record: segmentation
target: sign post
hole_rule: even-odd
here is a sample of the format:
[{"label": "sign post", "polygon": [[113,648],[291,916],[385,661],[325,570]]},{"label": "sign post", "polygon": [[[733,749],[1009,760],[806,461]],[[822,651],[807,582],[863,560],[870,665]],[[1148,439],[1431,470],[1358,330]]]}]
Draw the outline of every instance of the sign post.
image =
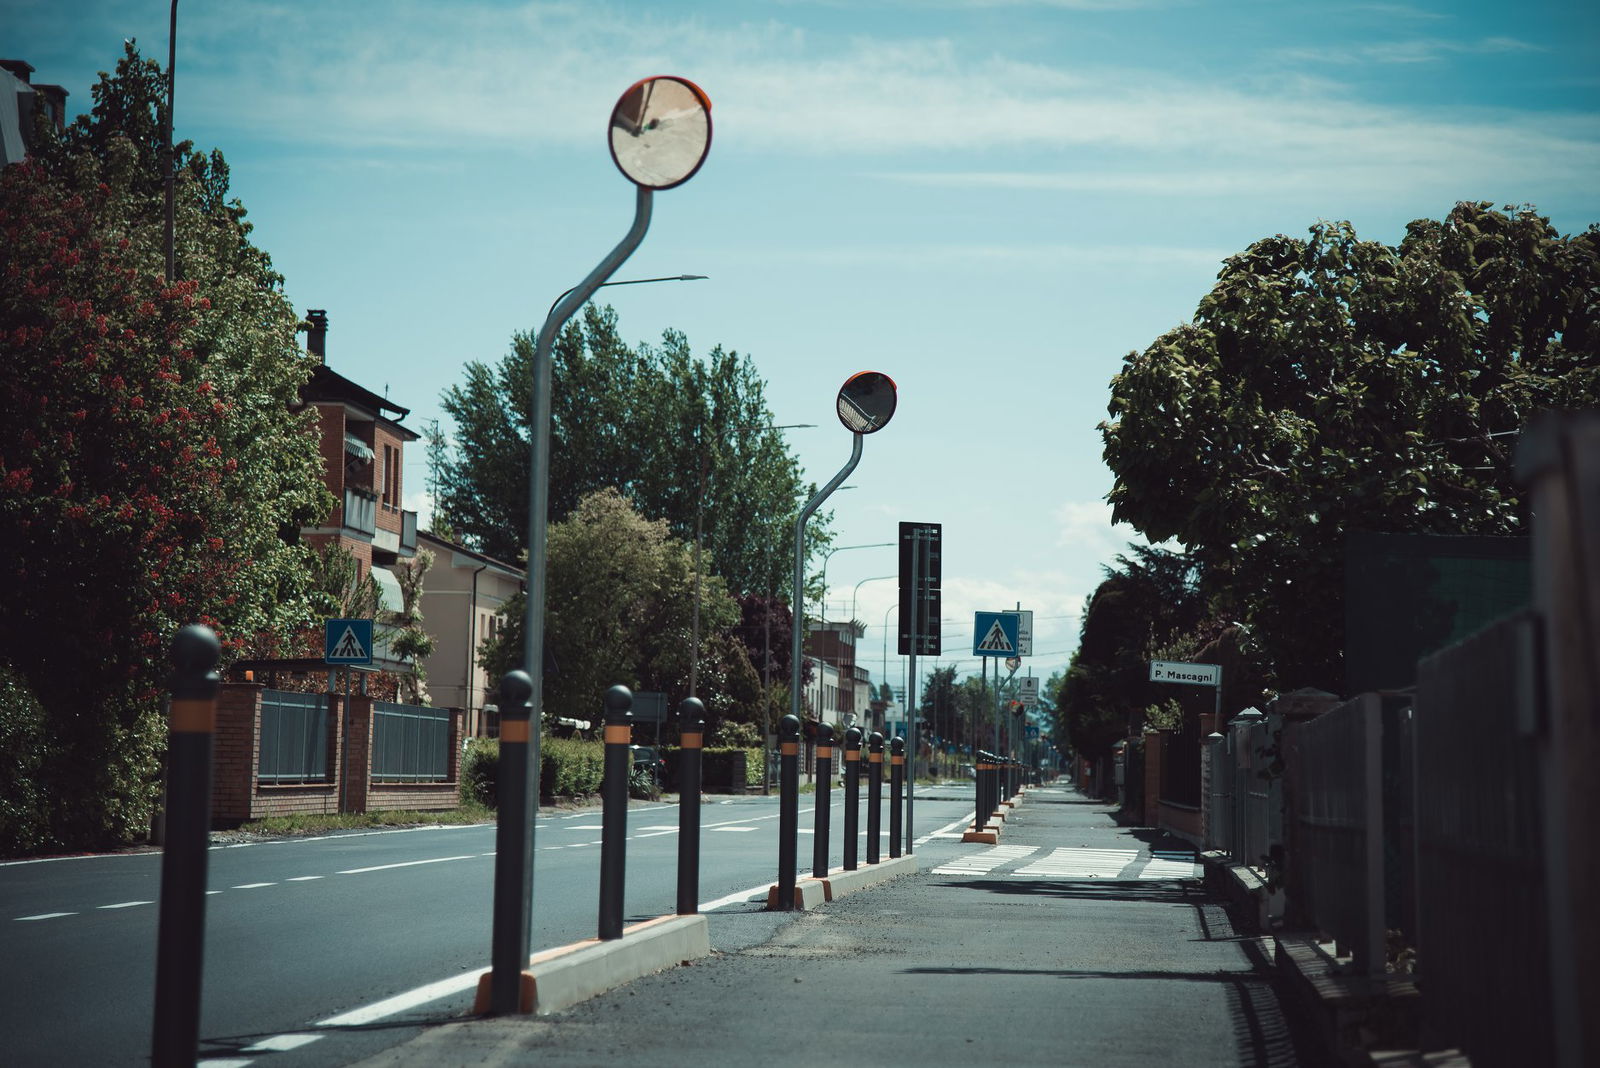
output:
[{"label": "sign post", "polygon": [[901,522],[899,526],[900,595],[898,652],[908,657],[905,705],[909,728],[911,772],[907,781],[905,820],[905,854],[910,855],[913,849],[914,827],[913,815],[917,756],[920,751],[917,708],[917,658],[919,654],[938,657],[941,651],[941,630],[940,626],[942,558],[941,544],[942,528],[941,524]]}]

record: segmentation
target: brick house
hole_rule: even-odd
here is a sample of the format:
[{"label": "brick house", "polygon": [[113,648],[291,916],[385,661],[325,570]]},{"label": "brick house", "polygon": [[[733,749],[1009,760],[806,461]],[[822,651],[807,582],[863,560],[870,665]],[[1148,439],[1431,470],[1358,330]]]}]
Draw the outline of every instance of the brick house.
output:
[{"label": "brick house", "polygon": [[310,380],[299,390],[302,401],[318,410],[325,483],[336,504],[324,525],[303,529],[301,538],[316,549],[333,542],[350,551],[360,563],[362,575],[371,573],[383,592],[386,610],[399,609],[399,584],[386,567],[415,555],[417,546],[417,513],[403,509],[403,448],[421,436],[400,423],[410,411],[332,371],[326,361],[327,312],[317,309],[307,311],[308,332],[307,349],[318,364]]}]

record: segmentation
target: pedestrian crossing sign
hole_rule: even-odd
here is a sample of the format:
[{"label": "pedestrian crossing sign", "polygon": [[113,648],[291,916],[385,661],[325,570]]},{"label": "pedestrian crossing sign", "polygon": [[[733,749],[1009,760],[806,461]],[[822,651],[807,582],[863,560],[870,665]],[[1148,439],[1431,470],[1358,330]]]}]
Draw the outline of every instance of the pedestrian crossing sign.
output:
[{"label": "pedestrian crossing sign", "polygon": [[372,660],[372,639],[373,621],[369,619],[325,619],[325,662],[329,664],[370,664]]},{"label": "pedestrian crossing sign", "polygon": [[975,616],[973,656],[1015,657],[1018,649],[1018,618],[1016,612],[976,612]]}]

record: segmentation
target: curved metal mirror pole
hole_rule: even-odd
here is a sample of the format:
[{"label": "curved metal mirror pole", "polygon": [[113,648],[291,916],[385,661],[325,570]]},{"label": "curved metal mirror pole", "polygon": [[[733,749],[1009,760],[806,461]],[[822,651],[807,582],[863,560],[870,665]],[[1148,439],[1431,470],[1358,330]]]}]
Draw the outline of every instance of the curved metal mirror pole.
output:
[{"label": "curved metal mirror pole", "polygon": [[[525,619],[524,667],[532,683],[532,727],[529,740],[531,767],[528,774],[529,789],[536,810],[539,791],[545,604],[545,569],[550,458],[551,382],[551,355],[555,338],[566,322],[630,256],[643,240],[651,218],[653,190],[637,185],[635,221],[623,239],[580,284],[568,292],[549,313],[538,335],[532,372],[527,582]],[[531,892],[525,899],[524,935],[531,941]],[[524,945],[524,957],[532,945]]]},{"label": "curved metal mirror pole", "polygon": [[802,721],[802,685],[803,669],[802,652],[804,625],[803,599],[805,550],[804,545],[806,522],[813,513],[853,471],[861,459],[864,434],[852,433],[852,450],[850,458],[834,477],[811,498],[800,512],[795,525],[794,591],[793,604],[798,609],[792,622],[791,665],[791,714]]}]

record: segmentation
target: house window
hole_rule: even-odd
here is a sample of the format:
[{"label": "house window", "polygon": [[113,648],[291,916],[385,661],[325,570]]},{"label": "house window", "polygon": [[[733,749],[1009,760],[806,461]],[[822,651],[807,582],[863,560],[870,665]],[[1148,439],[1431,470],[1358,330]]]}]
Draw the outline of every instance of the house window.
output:
[{"label": "house window", "polygon": [[399,478],[398,449],[389,445],[383,445],[382,504],[384,508],[393,511],[398,509],[399,489]]}]

